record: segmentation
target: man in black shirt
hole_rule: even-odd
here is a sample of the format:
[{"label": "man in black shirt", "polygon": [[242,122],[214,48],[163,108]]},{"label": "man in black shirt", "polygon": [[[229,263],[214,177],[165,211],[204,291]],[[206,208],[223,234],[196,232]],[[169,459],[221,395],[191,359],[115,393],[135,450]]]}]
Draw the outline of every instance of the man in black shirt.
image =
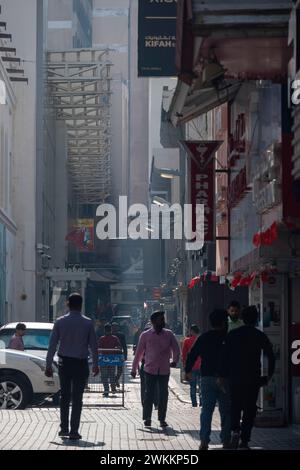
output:
[{"label": "man in black shirt", "polygon": [[[232,448],[239,448],[248,449],[248,444],[251,438],[251,433],[257,410],[256,404],[260,387],[267,384],[274,372],[275,364],[275,357],[272,349],[272,345],[266,335],[255,327],[258,319],[258,312],[255,306],[246,307],[242,312],[242,318],[245,325],[230,332],[227,336],[224,342],[220,365],[220,375],[222,378],[218,381],[221,385],[224,377],[228,378],[231,392],[231,418],[232,440]],[[268,357],[268,377],[261,377],[261,355],[262,352]],[[240,423],[243,412],[241,428]]]},{"label": "man in black shirt", "polygon": [[191,371],[198,357],[201,357],[201,395],[202,401],[201,422],[200,437],[201,441],[200,450],[207,450],[210,440],[212,417],[217,401],[221,418],[221,432],[220,436],[223,444],[223,448],[229,448],[231,435],[230,418],[230,407],[229,390],[225,381],[220,388],[217,383],[218,367],[220,360],[220,354],[222,350],[222,346],[227,332],[228,324],[228,316],[226,310],[214,310],[210,315],[211,330],[201,335],[196,341],[187,356],[185,368],[187,379],[191,378]]}]

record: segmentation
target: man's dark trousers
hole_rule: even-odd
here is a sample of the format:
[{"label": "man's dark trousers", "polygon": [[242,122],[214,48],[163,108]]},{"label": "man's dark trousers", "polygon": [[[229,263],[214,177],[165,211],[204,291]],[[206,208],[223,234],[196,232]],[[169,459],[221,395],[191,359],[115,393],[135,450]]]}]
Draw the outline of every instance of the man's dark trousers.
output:
[{"label": "man's dark trousers", "polygon": [[61,429],[65,431],[69,431],[69,414],[70,402],[72,398],[71,428],[70,433],[77,433],[79,429],[82,406],[83,393],[89,374],[89,368],[87,359],[77,359],[75,358],[59,357],[59,374],[61,389],[61,402],[60,406],[61,422]]},{"label": "man's dark trousers", "polygon": [[[253,381],[246,380],[248,381],[230,380],[231,404],[231,427],[233,432],[239,432],[241,429],[241,441],[244,443],[248,443],[251,439],[251,434],[257,411],[257,401],[260,387],[258,378],[253,378]],[[242,422],[240,425],[241,419],[242,417]]]},{"label": "man's dark trousers", "polygon": [[169,375],[153,375],[148,373],[144,371],[145,381],[145,395],[143,409],[143,420],[151,420],[152,411],[155,398],[155,394],[158,386],[158,418],[160,422],[164,422],[166,418],[167,407],[168,401],[168,389]]},{"label": "man's dark trousers", "polygon": [[[146,387],[145,380],[144,363],[142,362],[141,364],[139,373],[140,377],[140,382],[141,402],[143,406],[144,404],[145,397],[145,393]],[[153,403],[155,407],[158,407],[158,385],[155,386],[154,392]]]}]

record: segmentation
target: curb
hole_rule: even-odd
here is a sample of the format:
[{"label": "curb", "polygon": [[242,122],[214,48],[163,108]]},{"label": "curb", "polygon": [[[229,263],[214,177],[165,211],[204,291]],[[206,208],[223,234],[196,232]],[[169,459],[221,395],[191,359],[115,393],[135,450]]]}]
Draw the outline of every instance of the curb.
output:
[{"label": "curb", "polygon": [[179,387],[175,379],[171,378],[170,377],[169,385],[169,389],[173,395],[175,395],[178,400],[183,403],[188,404],[190,403],[190,400],[188,400],[185,398],[183,398],[183,396]]}]

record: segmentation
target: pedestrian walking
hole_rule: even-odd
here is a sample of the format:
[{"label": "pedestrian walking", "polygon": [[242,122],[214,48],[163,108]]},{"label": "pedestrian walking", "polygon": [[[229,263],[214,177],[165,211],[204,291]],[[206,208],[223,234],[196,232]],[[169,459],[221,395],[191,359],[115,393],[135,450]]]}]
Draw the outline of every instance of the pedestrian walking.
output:
[{"label": "pedestrian walking", "polygon": [[[119,324],[115,322],[113,323],[112,324],[112,334],[118,338],[121,346],[122,351],[124,356],[124,360],[127,361],[128,356],[128,352],[126,338],[125,334],[123,334],[120,330]],[[120,386],[120,379],[124,370],[124,365],[120,365],[122,366],[117,366],[117,373],[115,379],[115,383],[117,388],[121,387]]]},{"label": "pedestrian walking", "polygon": [[241,318],[241,307],[239,302],[237,301],[231,301],[228,307],[228,332],[240,327],[244,325],[244,324]]},{"label": "pedestrian walking", "polygon": [[21,351],[25,350],[23,339],[23,337],[26,333],[26,325],[23,323],[18,323],[16,326],[15,332],[11,339],[10,340],[8,345],[8,349],[13,349]]},{"label": "pedestrian walking", "polygon": [[[246,307],[242,312],[243,326],[230,332],[225,339],[223,350],[221,357],[220,380],[220,384],[223,385],[225,377],[229,379],[229,383],[231,395],[231,414],[232,448],[237,448],[248,449],[251,438],[251,433],[257,410],[257,401],[260,387],[267,384],[274,372],[275,364],[275,357],[273,351],[272,345],[265,333],[262,332],[255,327],[258,319],[258,312],[255,306]],[[268,357],[268,377],[261,377],[261,356],[262,352]]]},{"label": "pedestrian walking", "polygon": [[[146,384],[145,383],[145,374],[144,370],[145,364],[145,355],[142,360],[138,370],[140,378],[140,390],[141,402],[142,406],[144,405],[145,395]],[[135,344],[133,345],[134,353],[135,354],[136,349],[140,335],[141,335],[142,331],[146,331],[153,327],[152,326],[151,322],[148,322],[145,326],[144,330],[140,330],[139,335],[135,337]],[[159,392],[158,387],[158,383],[154,391],[153,401],[154,407],[157,411],[158,408],[158,394]]]},{"label": "pedestrian walking", "polygon": [[159,390],[158,399],[158,417],[161,428],[166,428],[168,425],[166,421],[166,417],[168,401],[168,386],[170,374],[170,367],[176,367],[180,357],[180,349],[176,338],[172,331],[165,329],[165,321],[164,312],[160,311],[156,311],[151,316],[151,321],[152,327],[141,334],[136,351],[132,367],[131,376],[135,379],[138,367],[143,358],[145,359],[144,373],[145,375],[145,395],[143,409],[143,419],[146,427],[150,427],[154,401],[155,389],[158,385]]},{"label": "pedestrian walking", "polygon": [[222,388],[218,386],[217,377],[218,367],[222,350],[222,345],[227,333],[228,322],[226,310],[218,309],[212,312],[209,317],[212,329],[198,337],[187,356],[185,371],[188,381],[192,376],[192,370],[198,358],[201,357],[201,389],[202,407],[200,419],[200,450],[207,450],[209,446],[211,430],[212,417],[217,402],[221,419],[221,430],[220,437],[223,444],[223,448],[229,448],[231,436],[230,417],[230,401],[228,384],[224,381]]},{"label": "pedestrian walking", "polygon": [[[201,359],[202,358],[198,357],[192,369],[192,374],[190,382],[189,380],[190,388],[190,395],[193,408],[198,406],[197,395],[197,387],[199,391],[199,406],[201,402],[200,395],[200,379],[201,363]],[[192,325],[190,328],[190,335],[183,340],[182,347],[182,358],[183,368],[185,367],[187,356],[192,347],[199,336],[200,331],[198,325]]]},{"label": "pedestrian walking", "polygon": [[[121,344],[117,336],[112,334],[112,327],[109,323],[104,326],[105,335],[100,338],[98,345],[102,355],[104,356],[114,354],[114,350],[118,350],[121,351]],[[109,395],[109,385],[111,388],[112,393],[116,393],[116,367],[109,365],[105,366],[101,365],[100,369],[101,375],[101,380],[103,384],[104,390],[103,396],[107,398]]]},{"label": "pedestrian walking", "polygon": [[[46,360],[46,369],[45,374],[48,378],[53,376],[52,362],[58,345],[59,367],[59,376],[61,388],[60,415],[61,422],[59,436],[64,437],[68,437],[72,440],[77,440],[82,438],[79,432],[80,419],[81,415],[83,394],[86,382],[89,375],[88,357],[90,348],[93,360],[93,375],[95,376],[99,373],[97,340],[92,321],[81,313],[83,301],[81,295],[74,293],[69,296],[68,303],[69,311],[66,315],[58,319],[55,324],[50,338],[49,347]],[[71,427],[69,432],[69,409],[72,400]]]}]

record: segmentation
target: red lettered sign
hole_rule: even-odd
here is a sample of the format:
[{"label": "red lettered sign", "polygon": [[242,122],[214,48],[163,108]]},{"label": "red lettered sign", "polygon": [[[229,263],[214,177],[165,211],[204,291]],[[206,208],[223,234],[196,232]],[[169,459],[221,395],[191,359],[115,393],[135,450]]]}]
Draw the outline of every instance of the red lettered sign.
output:
[{"label": "red lettered sign", "polygon": [[[197,204],[204,204],[204,225],[205,241],[214,241],[214,171],[215,165],[213,156],[222,143],[221,141],[184,141],[182,143],[191,158],[190,173],[190,188],[191,200],[190,202],[195,208]],[[195,215],[195,211],[193,211],[193,230],[195,230],[196,224]]]}]

